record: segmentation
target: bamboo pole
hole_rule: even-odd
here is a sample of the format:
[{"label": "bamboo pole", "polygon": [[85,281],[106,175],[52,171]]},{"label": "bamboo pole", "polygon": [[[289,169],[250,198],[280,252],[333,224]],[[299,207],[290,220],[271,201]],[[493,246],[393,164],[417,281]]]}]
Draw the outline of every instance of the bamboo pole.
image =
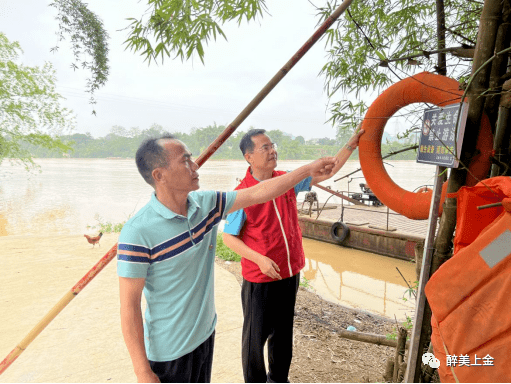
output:
[{"label": "bamboo pole", "polygon": [[[441,186],[442,184],[439,179],[440,175],[447,168],[438,166],[437,165],[434,189],[434,194],[431,202],[428,226],[428,232],[425,241],[418,277],[419,284],[418,297],[416,302],[415,319],[411,337],[411,347],[409,352],[404,375],[404,381],[418,380],[420,370],[417,366],[419,363],[421,334],[424,317],[429,316],[424,290],[425,284],[429,278],[429,272],[431,267],[436,228],[438,215],[438,207],[440,203]],[[445,24],[445,7],[444,0],[436,0],[437,37],[438,57],[437,70],[439,74],[445,76],[447,75],[446,62],[446,53],[441,51],[445,48],[446,33]],[[393,379],[397,381],[400,365],[396,355]],[[416,253],[416,262],[418,258]]]},{"label": "bamboo pole", "polygon": [[394,358],[393,381],[395,382],[399,382],[398,377],[400,370],[404,362],[405,349],[406,345],[406,341],[408,333],[406,329],[402,327],[399,327],[398,332],[398,337],[396,349]]},{"label": "bamboo pole", "polygon": [[0,364],[0,375],[11,365],[28,346],[46,327],[85,287],[117,254],[117,243],[72,287],[59,301],[39,322],[25,337],[7,356]]},{"label": "bamboo pole", "polygon": [[[398,347],[398,341],[389,339],[385,336],[376,334],[359,332],[357,331],[350,331],[342,329],[335,329],[335,331],[339,337],[352,340],[386,346],[394,347]],[[410,344],[405,338],[404,344],[404,348],[409,348]]]},{"label": "bamboo pole", "polygon": [[[484,109],[490,120],[493,126],[497,126],[497,131],[495,137],[495,144],[502,144],[497,141],[498,131],[499,109],[500,100],[502,93],[504,80],[502,78],[505,74],[507,70],[507,65],[509,58],[509,52],[497,56],[494,60],[491,67],[489,83],[490,94],[485,103]],[[495,44],[494,52],[499,52],[503,51],[510,46],[511,34],[511,5],[509,0],[504,0],[502,8],[502,21],[498,27]],[[494,150],[500,153],[501,145],[494,145]]]},{"label": "bamboo pole", "polygon": [[208,147],[195,161],[199,167],[213,155],[218,149],[232,134],[239,126],[262,101],[305,54],[319,39],[324,33],[341,15],[349,6],[353,0],[344,0],[341,4],[323,23],[307,41],[292,57],[274,76],[261,90],[234,120]]},{"label": "bamboo pole", "polygon": [[[509,96],[501,97],[503,91],[509,91],[509,84],[502,84],[502,78],[506,73],[510,54],[506,53],[495,58],[492,68],[490,78],[490,89],[497,93],[489,97],[485,105],[485,110],[492,120],[496,120],[496,128],[494,138],[494,144],[495,156],[497,160],[508,159],[507,154],[509,146],[509,137],[510,133],[508,129],[509,111]],[[499,52],[509,47],[511,38],[511,2],[508,0],[503,1],[503,12],[502,22],[499,27],[495,47],[495,52]],[[492,165],[491,177],[506,174],[506,170],[501,168],[497,163]]]},{"label": "bamboo pole", "polygon": [[393,376],[394,362],[393,358],[389,358],[386,363],[386,367],[385,372],[383,378],[384,380],[382,381],[387,382],[392,382],[393,380]]},{"label": "bamboo pole", "polygon": [[400,366],[398,373],[397,380],[398,383],[403,382],[405,374],[406,374],[407,367],[407,363],[405,362],[403,362]]},{"label": "bamboo pole", "polygon": [[433,245],[436,229],[438,210],[440,199],[442,184],[442,179],[441,175],[445,168],[437,165],[433,190],[434,190],[429,213],[430,218],[427,231],[419,276],[419,284],[416,303],[414,322],[411,335],[411,345],[408,356],[407,363],[407,368],[404,379],[405,382],[418,382],[416,375],[420,374],[421,360],[422,356],[420,347],[421,335],[422,337],[423,324],[430,315],[424,291],[426,283],[429,279],[434,249]]},{"label": "bamboo pole", "polygon": [[446,32],[445,25],[445,9],[443,0],[436,0],[436,6],[437,28],[437,46],[439,51],[438,56],[437,66],[439,75],[447,76],[446,63],[446,53],[442,51],[445,49]]}]

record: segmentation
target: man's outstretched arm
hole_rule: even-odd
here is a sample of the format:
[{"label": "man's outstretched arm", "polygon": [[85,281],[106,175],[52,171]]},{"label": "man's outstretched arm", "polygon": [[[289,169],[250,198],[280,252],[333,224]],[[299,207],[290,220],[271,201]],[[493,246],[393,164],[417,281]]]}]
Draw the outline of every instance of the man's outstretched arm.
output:
[{"label": "man's outstretched arm", "polygon": [[316,184],[323,181],[328,179],[337,173],[344,165],[353,152],[357,148],[360,136],[364,133],[364,130],[358,130],[358,128],[348,141],[338,152],[335,156],[338,161],[329,175],[321,175],[312,178],[311,185]]},{"label": "man's outstretched arm", "polygon": [[229,212],[230,213],[249,206],[266,202],[283,194],[292,188],[298,183],[309,176],[313,178],[321,176],[327,176],[327,178],[333,176],[332,171],[336,164],[338,159],[334,157],[325,157],[303,166],[295,170],[284,175],[261,182],[254,186],[246,189],[238,190],[235,201]]}]

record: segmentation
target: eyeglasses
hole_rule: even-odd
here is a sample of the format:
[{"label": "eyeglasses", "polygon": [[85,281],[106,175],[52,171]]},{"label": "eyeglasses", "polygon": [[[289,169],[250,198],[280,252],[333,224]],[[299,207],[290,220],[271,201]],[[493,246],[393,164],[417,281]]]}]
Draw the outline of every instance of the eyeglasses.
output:
[{"label": "eyeglasses", "polygon": [[256,151],[263,153],[269,152],[272,149],[274,149],[276,152],[278,148],[278,145],[276,143],[272,143],[271,145],[268,144],[264,145]]}]

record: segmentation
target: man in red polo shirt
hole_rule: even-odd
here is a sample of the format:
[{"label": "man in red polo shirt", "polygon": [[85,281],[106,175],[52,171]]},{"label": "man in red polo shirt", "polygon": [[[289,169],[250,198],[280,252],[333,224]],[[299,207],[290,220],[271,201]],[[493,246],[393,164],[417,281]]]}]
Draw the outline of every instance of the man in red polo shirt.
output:
[{"label": "man in red polo shirt", "polygon": [[[292,357],[292,344],[295,301],[300,279],[300,270],[304,267],[305,259],[298,219],[296,196],[299,191],[310,191],[311,185],[326,180],[340,170],[356,147],[363,129],[350,138],[345,146],[337,153],[338,163],[328,177],[308,177],[284,194],[266,203],[248,207],[230,214],[227,218],[223,237],[224,243],[241,256],[243,281],[241,294],[244,318],[242,341],[242,363],[245,382],[288,382],[288,375]],[[265,133],[265,130],[252,129],[244,135],[240,143],[240,148],[245,158],[250,165],[244,178],[236,189],[248,188],[264,181],[287,173],[282,171],[275,171],[277,164],[277,147]],[[263,350],[266,341],[268,341],[268,350],[269,372],[265,368]]]}]

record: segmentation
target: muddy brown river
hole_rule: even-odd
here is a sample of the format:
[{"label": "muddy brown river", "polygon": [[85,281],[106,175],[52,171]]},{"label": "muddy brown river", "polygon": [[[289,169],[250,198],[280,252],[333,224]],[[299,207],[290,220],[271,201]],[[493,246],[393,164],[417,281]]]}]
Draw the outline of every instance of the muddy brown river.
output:
[{"label": "muddy brown river", "polygon": [[[148,202],[152,189],[141,178],[132,159],[36,159],[41,171],[27,174],[21,166],[10,166],[7,161],[0,165],[0,246],[2,236],[16,235],[67,234],[94,233],[94,229],[87,228],[102,222],[122,222]],[[312,289],[326,299],[339,304],[364,310],[388,317],[402,319],[414,309],[413,300],[403,300],[407,286],[396,267],[410,284],[415,281],[414,264],[404,261],[308,239],[303,239],[307,259],[303,275]],[[242,161],[209,161],[199,170],[201,189],[231,190],[236,186],[238,178],[242,178],[248,166]],[[410,161],[394,161],[387,164],[387,170],[396,183],[410,191],[424,184],[431,184],[435,167]],[[363,182],[361,172],[337,182],[332,181],[358,168],[358,161],[349,161],[337,175],[322,184],[338,190],[359,191],[359,183]],[[278,169],[291,170],[307,163],[307,161],[280,161]],[[320,204],[331,196],[326,192],[317,189]],[[328,202],[340,203],[337,197],[331,197]]]}]

